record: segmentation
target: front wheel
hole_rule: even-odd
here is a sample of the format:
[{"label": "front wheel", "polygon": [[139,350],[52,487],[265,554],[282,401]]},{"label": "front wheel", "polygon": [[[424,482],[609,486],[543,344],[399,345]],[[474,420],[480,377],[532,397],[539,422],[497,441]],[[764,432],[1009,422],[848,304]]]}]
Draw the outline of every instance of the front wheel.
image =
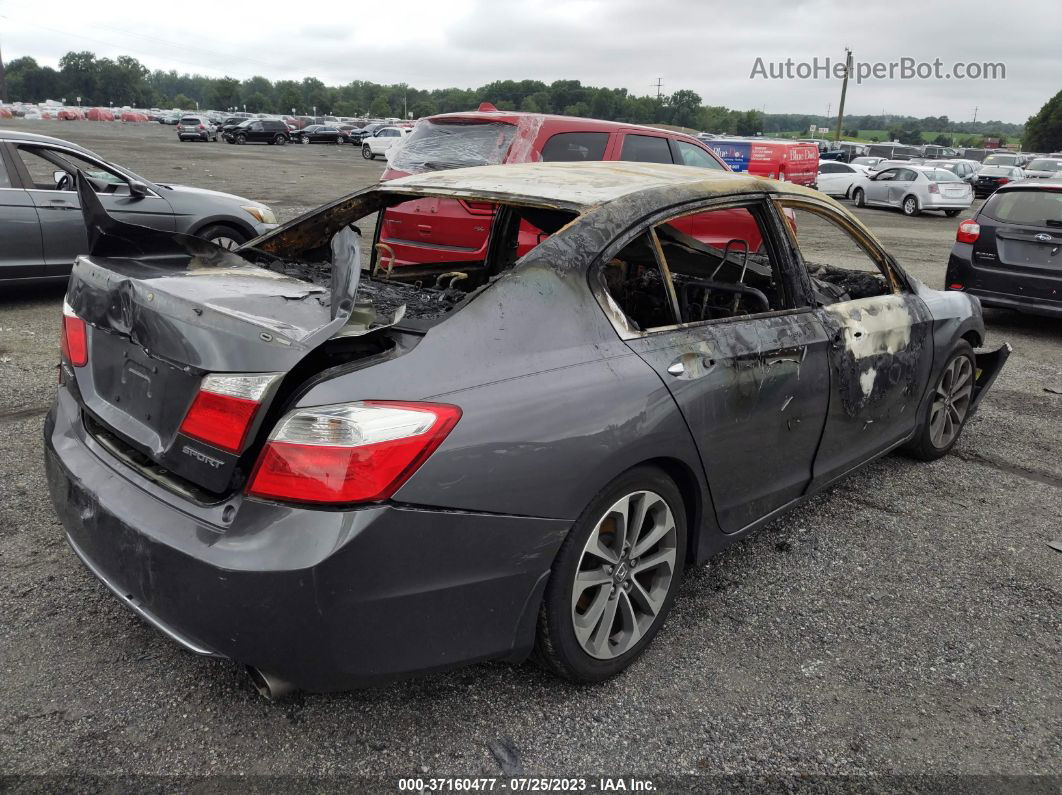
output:
[{"label": "front wheel", "polygon": [[347,141],[346,140],[345,136],[341,135],[337,137],[336,142],[338,144],[343,144]]},{"label": "front wheel", "polygon": [[856,188],[852,193],[852,197],[856,206],[861,208],[866,206],[865,204],[864,191],[860,188]]},{"label": "front wheel", "polygon": [[375,156],[370,148],[366,143],[362,147],[362,154],[363,158],[369,160],[374,160]]},{"label": "front wheel", "polygon": [[307,145],[310,143],[310,139],[308,135],[302,135],[300,139],[300,140],[302,144]]},{"label": "front wheel", "polygon": [[935,386],[926,415],[913,439],[903,449],[913,457],[924,461],[934,460],[947,454],[956,443],[969,415],[976,378],[975,360],[972,347],[966,340],[960,340],[948,358]]},{"label": "front wheel", "polygon": [[640,656],[664,622],[672,606],[685,563],[686,519],[682,498],[673,481],[655,467],[638,467],[620,476],[595,497],[571,529],[556,558],[540,610],[535,654],[542,664],[564,678],[579,682],[598,682],[621,672]]},{"label": "front wheel", "polygon": [[948,209],[944,211],[944,212],[947,217],[956,217],[960,213],[961,209]]},{"label": "front wheel", "polygon": [[238,145],[244,145],[246,142],[246,136],[243,134],[238,134],[235,138],[235,143]]},{"label": "front wheel", "polygon": [[911,217],[918,215],[920,211],[917,200],[914,196],[908,196],[903,200],[902,209],[904,215]]},{"label": "front wheel", "polygon": [[236,248],[247,240],[247,236],[235,228],[221,224],[215,224],[198,231],[197,236],[207,240],[227,250],[232,250]]}]

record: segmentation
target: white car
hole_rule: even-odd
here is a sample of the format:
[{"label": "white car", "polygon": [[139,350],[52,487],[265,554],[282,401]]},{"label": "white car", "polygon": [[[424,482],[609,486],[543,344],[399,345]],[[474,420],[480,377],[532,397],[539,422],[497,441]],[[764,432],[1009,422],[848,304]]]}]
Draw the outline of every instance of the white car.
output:
[{"label": "white car", "polygon": [[410,128],[392,126],[381,128],[368,138],[363,139],[362,146],[362,154],[365,159],[373,160],[379,155],[386,156],[388,151],[397,143],[403,140],[411,132]]},{"label": "white car", "polygon": [[825,160],[819,162],[817,180],[818,189],[822,192],[832,196],[841,196],[846,198],[850,195],[851,187],[870,171],[867,167],[856,164],[850,164],[837,161]]},{"label": "white car", "polygon": [[974,188],[946,169],[914,165],[889,167],[880,171],[867,174],[852,188],[851,195],[857,207],[871,206],[900,208],[907,216],[914,216],[925,210],[942,210],[948,217],[953,217],[963,210],[969,208],[974,198]]}]

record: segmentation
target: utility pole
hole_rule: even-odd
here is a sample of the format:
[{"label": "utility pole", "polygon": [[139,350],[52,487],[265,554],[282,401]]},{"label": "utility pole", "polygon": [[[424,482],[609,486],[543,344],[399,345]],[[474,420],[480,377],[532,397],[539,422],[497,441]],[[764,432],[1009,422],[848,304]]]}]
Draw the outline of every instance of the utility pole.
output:
[{"label": "utility pole", "polygon": [[975,106],[973,114],[973,119],[971,120],[975,123],[976,123],[978,110],[978,106]]},{"label": "utility pole", "polygon": [[662,101],[662,78],[658,77],[656,84],[657,94],[657,101],[660,102]]},{"label": "utility pole", "polygon": [[835,134],[835,142],[839,143],[842,134],[843,126],[844,107],[849,76],[852,69],[852,53],[850,49],[846,47],[846,54],[845,69],[838,112],[837,123],[837,128]]},{"label": "utility pole", "polygon": [[0,52],[0,102],[6,103],[8,98],[7,96],[6,77],[2,56]]}]

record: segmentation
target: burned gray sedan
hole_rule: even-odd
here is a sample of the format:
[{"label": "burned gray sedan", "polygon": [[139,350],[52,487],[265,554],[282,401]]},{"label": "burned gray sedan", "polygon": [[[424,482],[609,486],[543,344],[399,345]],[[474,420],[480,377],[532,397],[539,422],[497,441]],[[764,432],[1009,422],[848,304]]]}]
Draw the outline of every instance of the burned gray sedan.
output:
[{"label": "burned gray sedan", "polygon": [[[231,252],[195,238],[134,227],[108,217],[90,190],[81,190],[92,251],[75,262],[64,307],[61,382],[44,430],[51,494],[75,553],[123,602],[186,649],[246,664],[263,692],[342,689],[488,659],[519,661],[534,655],[558,675],[586,683],[624,670],[644,651],[669,614],[683,572],[867,462],[898,447],[927,460],[947,454],[1007,357],[1009,348],[977,353],[985,334],[977,299],[930,289],[911,278],[856,219],[822,194],[786,183],[680,166],[632,163],[547,163],[442,171],[391,181],[340,199]],[[420,264],[396,266],[389,244],[394,216],[444,224],[447,201],[473,208],[491,237],[485,260],[457,246],[443,263],[435,246]]]}]

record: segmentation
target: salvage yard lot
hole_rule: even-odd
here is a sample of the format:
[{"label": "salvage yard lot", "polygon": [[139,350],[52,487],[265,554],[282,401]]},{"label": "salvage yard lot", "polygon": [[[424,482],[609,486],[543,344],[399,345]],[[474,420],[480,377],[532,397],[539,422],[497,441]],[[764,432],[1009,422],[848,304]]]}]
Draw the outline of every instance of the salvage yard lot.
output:
[{"label": "salvage yard lot", "polygon": [[[492,664],[348,694],[299,695],[275,705],[260,698],[236,665],[190,656],[125,609],[75,560],[47,498],[41,455],[41,424],[55,385],[61,288],[0,289],[0,625],[0,771],[7,773],[320,775],[703,774],[1060,774],[1060,556],[1047,545],[1062,534],[1062,322],[988,311],[989,346],[1010,342],[1016,350],[952,455],[929,465],[890,455],[687,576],[674,612],[658,638],[626,674],[596,687],[572,687],[533,667]],[[379,178],[384,163],[364,161],[353,146],[243,146],[178,142],[172,128],[155,125],[8,122],[15,128],[67,137],[154,180],[223,190],[270,204],[282,221]],[[856,211],[913,276],[939,288],[958,219],[869,210]]]}]

